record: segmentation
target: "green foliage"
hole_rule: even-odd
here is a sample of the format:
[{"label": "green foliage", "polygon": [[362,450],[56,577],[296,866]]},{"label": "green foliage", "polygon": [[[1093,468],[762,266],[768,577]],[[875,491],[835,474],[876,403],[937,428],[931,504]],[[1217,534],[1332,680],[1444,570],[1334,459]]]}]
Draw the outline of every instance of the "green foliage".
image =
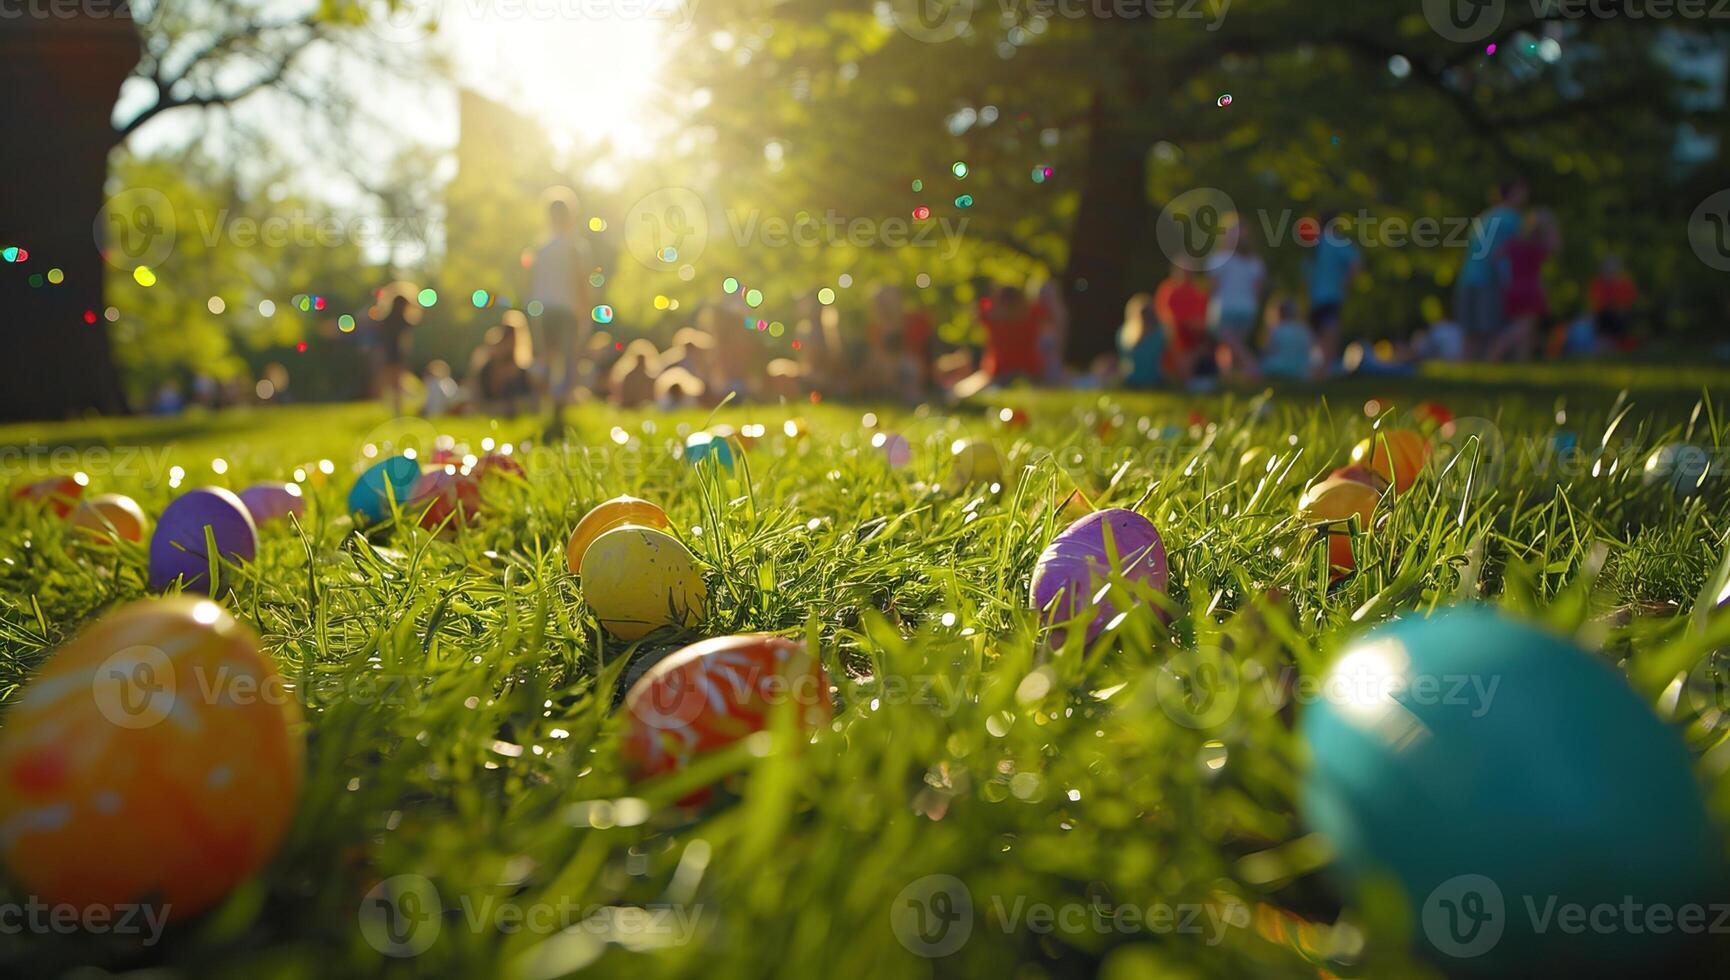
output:
[{"label": "green foliage", "polygon": [[[203,976],[564,975],[577,970],[638,976],[1210,976],[1419,975],[1397,896],[1372,892],[1342,905],[1327,875],[1328,847],[1305,831],[1294,806],[1303,760],[1279,678],[1312,677],[1369,624],[1459,601],[1500,603],[1573,634],[1621,664],[1638,690],[1686,732],[1719,816],[1730,815],[1725,715],[1664,691],[1730,637],[1723,614],[1691,616],[1696,594],[1716,595],[1730,514],[1721,474],[1689,501],[1642,480],[1643,448],[1682,437],[1724,456],[1730,437],[1720,406],[1670,384],[1665,368],[1618,369],[1639,382],[1625,399],[1589,368],[1556,386],[1516,392],[1434,380],[1401,389],[1494,421],[1507,451],[1477,492],[1457,500],[1444,481],[1384,501],[1376,527],[1358,530],[1358,573],[1330,583],[1316,535],[1293,516],[1297,495],[1372,431],[1361,405],[1378,395],[1392,425],[1411,409],[1371,382],[1255,398],[1006,393],[1032,425],[1004,430],[975,405],[956,417],[878,409],[882,427],[911,439],[913,464],[891,471],[850,407],[805,407],[809,438],[778,435],[787,408],[730,406],[723,421],[769,425],[735,478],[696,471],[677,459],[681,432],[705,418],[579,410],[570,444],[532,446],[540,420],[449,420],[456,439],[515,441],[530,480],[496,489],[486,522],[442,538],[405,526],[358,538],[339,511],[366,444],[398,449],[419,425],[380,426],[375,406],[302,408],[188,421],[135,419],[0,430],[0,443],[150,449],[149,472],[93,475],[93,489],[132,492],[155,514],[172,495],[156,472],[183,465],[188,485],[279,479],[308,459],[336,461],[303,526],[273,525],[225,605],[254,628],[309,706],[308,778],[294,832],[269,869],[220,908],[145,951],[88,937],[0,936],[0,961],[11,975],[56,975],[81,962],[118,970],[156,964]],[[782,727],[669,781],[632,785],[621,769],[613,700],[622,676],[696,633],[655,635],[633,648],[604,637],[565,568],[564,537],[589,505],[622,492],[659,501],[701,561],[714,602],[702,635],[762,630],[807,636],[838,686],[835,726],[804,745]],[[1135,507],[1158,523],[1172,557],[1171,599],[1131,593],[1133,610],[1096,648],[1043,646],[1026,595],[1034,558],[1057,528],[1046,502],[1075,483],[1103,505]],[[63,523],[9,507],[0,524],[0,692],[10,701],[41,658],[95,614],[145,594],[141,548],[94,560],[72,547]],[[362,939],[357,910],[376,883],[402,873],[425,876],[445,909],[437,942],[408,961],[386,960]],[[973,938],[949,959],[926,962],[897,941],[889,916],[905,890],[930,873],[959,877],[975,903]],[[1209,937],[1116,923],[1043,933],[1018,916],[1038,904],[1254,909]],[[990,439],[1008,456],[1004,492],[942,492],[950,442],[963,434]],[[1203,651],[1227,651],[1244,681],[1232,711],[1204,719],[1185,688]],[[611,909],[673,905],[689,918],[689,934],[605,928]],[[577,908],[574,930],[495,929],[486,909]],[[673,805],[699,783],[726,775],[725,791],[704,810]],[[1560,429],[1576,433],[1584,454],[1570,463],[1547,451]]]}]

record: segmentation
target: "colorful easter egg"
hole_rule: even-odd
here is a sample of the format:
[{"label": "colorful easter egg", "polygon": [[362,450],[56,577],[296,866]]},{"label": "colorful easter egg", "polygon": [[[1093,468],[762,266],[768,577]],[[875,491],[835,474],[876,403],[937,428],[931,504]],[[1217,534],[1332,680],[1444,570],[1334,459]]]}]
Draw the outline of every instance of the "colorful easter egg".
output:
[{"label": "colorful easter egg", "polygon": [[1421,425],[1439,428],[1454,419],[1454,413],[1447,406],[1435,401],[1423,401],[1413,408],[1412,414],[1414,419]]},{"label": "colorful easter egg", "polygon": [[401,455],[378,462],[362,473],[351,490],[347,503],[349,512],[354,515],[357,524],[363,526],[382,522],[391,516],[393,502],[398,507],[407,502],[421,473],[419,465],[412,459]]},{"label": "colorful easter egg", "polygon": [[712,638],[690,645],[656,663],[632,685],[623,702],[625,727],[622,749],[626,768],[635,779],[650,778],[680,769],[697,757],[733,743],[768,726],[772,713],[787,703],[800,730],[808,732],[827,725],[832,717],[830,683],[818,657],[809,654],[802,643],[776,636],[757,634]]},{"label": "colorful easter egg", "polygon": [[959,492],[975,485],[1001,484],[1003,477],[1003,461],[995,446],[988,442],[962,439],[951,444],[951,466],[947,484],[951,492]]},{"label": "colorful easter egg", "polygon": [[[1109,508],[1086,515],[1058,534],[1038,558],[1030,585],[1030,600],[1047,626],[1071,620],[1096,601],[1096,610],[1086,630],[1086,640],[1091,643],[1121,611],[1113,595],[1098,596],[1114,575],[1163,593],[1167,583],[1167,561],[1163,543],[1153,524],[1141,515],[1125,508]],[[1062,636],[1054,632],[1054,641],[1062,643]]]},{"label": "colorful easter egg", "polygon": [[177,920],[214,904],[268,861],[293,819],[302,776],[301,713],[271,661],[260,654],[255,634],[210,600],[176,597],[134,603],[98,620],[47,659],[8,714],[0,747],[0,854],[23,893],[83,908],[149,903]]},{"label": "colorful easter egg", "polygon": [[602,534],[614,528],[628,524],[658,529],[670,528],[670,521],[661,507],[648,501],[623,494],[604,502],[591,509],[574,527],[567,542],[567,567],[573,575],[580,575],[582,560],[590,545]]},{"label": "colorful easter egg", "polygon": [[420,476],[412,488],[404,510],[411,515],[418,515],[420,526],[429,530],[466,526],[478,516],[482,505],[479,478],[472,473],[462,474],[447,466],[430,470]]},{"label": "colorful easter egg", "polygon": [[293,483],[260,483],[242,490],[238,495],[256,524],[261,526],[272,521],[284,519],[290,515],[305,517],[307,501],[300,487]]},{"label": "colorful easter egg", "polygon": [[1673,443],[1661,447],[1649,456],[1644,465],[1642,481],[1646,486],[1665,485],[1679,497],[1690,497],[1700,493],[1714,475],[1709,454],[1699,447],[1687,444]]},{"label": "colorful easter egg", "polygon": [[149,582],[152,589],[166,589],[178,578],[186,590],[214,594],[223,584],[209,582],[210,558],[207,535],[214,540],[218,558],[225,563],[247,563],[256,557],[259,543],[256,526],[242,501],[231,491],[221,488],[197,488],[183,493],[165,508],[151,537],[149,549]]},{"label": "colorful easter egg", "polygon": [[16,489],[11,496],[13,500],[34,504],[45,505],[61,518],[70,515],[84,491],[84,485],[72,476],[57,476],[27,484]]},{"label": "colorful easter egg", "polygon": [[1353,464],[1365,465],[1392,483],[1398,493],[1404,493],[1414,485],[1419,474],[1428,461],[1431,449],[1428,440],[1417,432],[1406,429],[1389,429],[1380,431],[1359,443],[1350,454]]},{"label": "colorful easter egg", "polygon": [[1376,491],[1378,496],[1384,492],[1390,484],[1386,477],[1364,465],[1351,465],[1337,468],[1330,473],[1328,479],[1342,479],[1363,484]]},{"label": "colorful easter egg", "polygon": [[692,627],[702,619],[707,593],[693,556],[679,540],[661,530],[625,524],[600,534],[587,549],[579,566],[585,600],[605,630],[623,640],[635,640],[664,625]]},{"label": "colorful easter egg", "polygon": [[84,540],[102,543],[113,543],[117,540],[142,542],[148,525],[148,520],[141,506],[132,498],[121,494],[105,493],[83,500],[72,512],[70,521],[78,534]]},{"label": "colorful easter egg", "polygon": [[494,452],[479,458],[471,470],[471,475],[478,479],[484,479],[490,476],[510,476],[520,480],[526,479],[526,471],[519,461],[512,455]]},{"label": "colorful easter egg", "polygon": [[1318,699],[1304,709],[1301,728],[1312,762],[1301,799],[1305,820],[1331,842],[1346,883],[1393,882],[1402,886],[1416,938],[1448,973],[1621,972],[1687,938],[1674,929],[1655,933],[1639,918],[1628,928],[1559,928],[1555,910],[1665,906],[1672,911],[1709,898],[1720,880],[1721,841],[1710,820],[1683,741],[1608,663],[1561,637],[1485,609],[1461,608],[1374,629],[1350,647],[1321,680]]},{"label": "colorful easter egg", "polygon": [[1374,511],[1379,502],[1380,493],[1366,484],[1347,479],[1331,478],[1319,482],[1306,490],[1298,504],[1299,516],[1305,523],[1321,527],[1328,536],[1329,563],[1333,568],[1349,570],[1355,567],[1349,522],[1355,515],[1361,533],[1371,528]]},{"label": "colorful easter egg", "polygon": [[717,438],[709,432],[696,432],[687,438],[684,449],[684,459],[693,466],[710,459],[721,468],[730,470],[734,464],[733,448],[725,439]]}]

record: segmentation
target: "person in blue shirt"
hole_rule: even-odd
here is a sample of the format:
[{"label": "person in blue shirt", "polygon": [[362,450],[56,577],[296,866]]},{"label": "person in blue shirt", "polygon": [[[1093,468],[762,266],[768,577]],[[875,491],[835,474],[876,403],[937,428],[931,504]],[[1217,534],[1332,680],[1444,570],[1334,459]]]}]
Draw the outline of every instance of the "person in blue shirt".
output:
[{"label": "person in blue shirt", "polygon": [[1473,221],[1468,242],[1468,251],[1457,277],[1455,295],[1455,320],[1465,329],[1471,356],[1481,356],[1492,339],[1502,332],[1506,321],[1504,297],[1509,276],[1503,250],[1521,229],[1522,214],[1528,195],[1526,186],[1519,181],[1504,183],[1497,191],[1495,203]]},{"label": "person in blue shirt", "polygon": [[1153,296],[1142,292],[1132,297],[1126,306],[1124,322],[1118,334],[1120,356],[1127,367],[1124,383],[1132,388],[1151,388],[1163,385],[1166,379],[1162,362],[1166,347],[1166,339],[1161,325],[1158,321]]},{"label": "person in blue shirt", "polygon": [[1333,366],[1339,355],[1339,330],[1347,287],[1362,268],[1361,253],[1349,237],[1349,229],[1340,223],[1337,212],[1323,214],[1319,235],[1312,254],[1306,265],[1306,275],[1309,297],[1309,319],[1325,365]]}]

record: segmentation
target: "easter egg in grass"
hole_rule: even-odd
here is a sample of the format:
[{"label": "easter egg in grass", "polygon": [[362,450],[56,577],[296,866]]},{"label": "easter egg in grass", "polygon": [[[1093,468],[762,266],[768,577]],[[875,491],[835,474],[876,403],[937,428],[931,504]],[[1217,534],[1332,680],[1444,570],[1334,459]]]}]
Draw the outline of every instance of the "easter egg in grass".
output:
[{"label": "easter egg in grass", "polygon": [[507,476],[522,480],[526,479],[526,470],[515,456],[497,452],[493,452],[479,458],[471,470],[471,475],[478,480],[499,476]]},{"label": "easter egg in grass", "polygon": [[72,476],[57,476],[25,484],[14,491],[11,499],[29,504],[44,505],[63,518],[70,515],[84,491],[84,485]]},{"label": "easter egg in grass", "polygon": [[1376,489],[1364,483],[1336,477],[1323,480],[1307,489],[1299,500],[1298,508],[1299,518],[1308,524],[1320,527],[1328,538],[1329,565],[1336,569],[1350,570],[1355,567],[1350,522],[1355,516],[1360,533],[1369,531],[1381,495]]},{"label": "easter egg in grass", "polygon": [[238,495],[256,524],[261,526],[273,521],[286,519],[290,516],[304,517],[308,500],[297,483],[261,483],[243,489]]},{"label": "easter egg in grass", "polygon": [[702,620],[707,597],[706,586],[697,569],[695,559],[680,541],[664,531],[628,524],[601,533],[587,549],[579,566],[583,596],[605,630],[620,639],[635,640],[662,626],[692,627]]},{"label": "easter egg in grass", "polygon": [[622,748],[627,771],[636,779],[651,778],[680,769],[699,756],[731,744],[768,726],[775,710],[790,710],[797,729],[808,732],[828,724],[832,717],[830,683],[818,657],[808,652],[802,643],[778,636],[754,634],[710,638],[686,647],[657,662],[632,684],[622,704],[625,727]]},{"label": "easter egg in grass", "polygon": [[178,920],[209,907],[268,862],[293,818],[302,777],[303,738],[300,712],[272,662],[260,653],[256,635],[212,601],[182,596],[136,602],[100,618],[47,658],[8,713],[0,747],[0,854],[20,889],[44,901],[88,908],[147,903]]},{"label": "easter egg in grass", "polygon": [[[1125,508],[1108,508],[1084,516],[1059,533],[1037,559],[1030,587],[1030,600],[1047,627],[1072,620],[1096,601],[1098,605],[1086,629],[1086,640],[1091,643],[1121,611],[1115,592],[1098,595],[1114,576],[1164,593],[1167,582],[1167,560],[1162,540],[1150,520]],[[1062,636],[1054,634],[1054,641],[1062,643]]]},{"label": "easter egg in grass", "polygon": [[363,472],[354,485],[348,497],[347,506],[357,525],[362,527],[382,522],[391,517],[393,504],[399,508],[408,501],[415,483],[421,475],[420,467],[414,460],[403,456],[396,456],[378,462]]},{"label": "easter egg in grass", "polygon": [[1396,492],[1403,493],[1410,489],[1428,461],[1431,449],[1428,440],[1421,434],[1409,429],[1380,430],[1354,447],[1350,460],[1355,464],[1366,466],[1393,484]]},{"label": "easter egg in grass", "polygon": [[670,528],[670,522],[664,511],[654,503],[627,495],[623,495],[603,502],[586,513],[573,528],[567,543],[567,567],[573,575],[580,575],[582,560],[590,545],[602,534],[614,528],[627,524],[658,529]]},{"label": "easter egg in grass", "polygon": [[143,509],[133,498],[121,494],[105,493],[86,498],[73,510],[70,520],[80,540],[98,543],[113,543],[117,540],[142,542],[149,524]]},{"label": "easter egg in grass", "polygon": [[734,454],[732,445],[725,438],[718,438],[708,432],[696,432],[687,438],[683,452],[685,461],[695,466],[711,459],[720,468],[730,470],[734,464]]},{"label": "easter egg in grass", "polygon": [[1386,490],[1389,485],[1389,480],[1383,475],[1364,465],[1351,465],[1337,468],[1329,473],[1329,479],[1343,479],[1362,484],[1376,491],[1378,496]]},{"label": "easter egg in grass", "polygon": [[1373,629],[1348,647],[1322,679],[1320,698],[1302,709],[1301,730],[1310,757],[1300,808],[1308,825],[1325,836],[1338,855],[1337,873],[1349,890],[1371,881],[1400,885],[1419,946],[1450,973],[1622,972],[1638,963],[1661,962],[1682,934],[1644,929],[1560,929],[1543,909],[1680,907],[1709,899],[1722,883],[1721,848],[1682,739],[1607,661],[1554,634],[1485,608],[1458,608]]},{"label": "easter egg in grass", "polygon": [[179,579],[186,590],[209,594],[219,591],[223,583],[210,581],[211,556],[210,541],[214,542],[219,565],[249,562],[256,557],[259,544],[257,529],[245,506],[235,494],[224,488],[197,488],[181,494],[164,509],[151,536],[149,551],[149,582],[152,589],[163,590]]},{"label": "easter egg in grass", "polygon": [[404,511],[417,517],[421,527],[430,530],[467,526],[479,515],[482,505],[479,479],[475,475],[456,472],[452,466],[434,468],[422,474],[412,487]]},{"label": "easter egg in grass", "polygon": [[1647,486],[1666,485],[1676,496],[1685,498],[1700,494],[1712,477],[1723,476],[1712,471],[1710,455],[1700,447],[1681,443],[1671,443],[1661,447],[1650,455],[1645,462],[1642,474],[1642,483]]}]

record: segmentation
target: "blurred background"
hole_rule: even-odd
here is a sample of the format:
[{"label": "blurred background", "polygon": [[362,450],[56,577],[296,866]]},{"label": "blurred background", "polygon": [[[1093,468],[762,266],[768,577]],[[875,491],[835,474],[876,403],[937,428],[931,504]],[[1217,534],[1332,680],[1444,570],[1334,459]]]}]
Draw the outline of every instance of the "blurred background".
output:
[{"label": "blurred background", "polygon": [[872,288],[892,284],[931,315],[940,344],[962,350],[981,341],[976,309],[986,282],[1050,284],[1070,311],[1065,361],[1080,369],[1111,347],[1127,300],[1166,274],[1158,218],[1171,201],[1196,192],[1224,195],[1279,283],[1299,281],[1306,223],[1338,213],[1354,224],[1366,271],[1344,313],[1347,336],[1396,339],[1445,315],[1470,229],[1498,184],[1523,180],[1567,236],[1546,283],[1558,316],[1585,310],[1587,285],[1607,255],[1619,257],[1641,289],[1634,331],[1646,351],[1692,357],[1722,347],[1730,299],[1723,147],[1730,24],[1701,7],[1637,20],[1577,5],[1419,0],[785,0],[147,0],[66,4],[4,0],[0,31],[0,417],[13,418],[356,398],[368,393],[367,345],[381,288],[398,283],[422,310],[409,370],[440,360],[459,366],[508,309],[523,309],[549,187],[570,188],[593,268],[594,322],[619,348],[642,336],[663,345],[711,309],[760,321],[755,342],[791,361],[824,316],[844,335],[869,320]]}]

